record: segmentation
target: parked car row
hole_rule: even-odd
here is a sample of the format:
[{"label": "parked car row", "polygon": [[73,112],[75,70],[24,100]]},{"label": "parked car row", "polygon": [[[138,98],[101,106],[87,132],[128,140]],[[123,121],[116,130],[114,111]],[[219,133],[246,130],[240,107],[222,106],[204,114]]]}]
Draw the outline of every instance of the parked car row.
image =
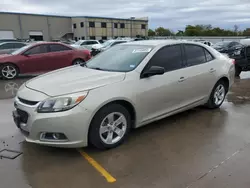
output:
[{"label": "parked car row", "polygon": [[221,53],[222,53],[233,59],[235,59],[235,76],[239,76],[242,71],[250,71],[250,40],[248,39],[244,39],[239,42],[231,41],[225,41],[217,43],[213,46],[215,49]]},{"label": "parked car row", "polygon": [[[200,105],[204,105],[211,109],[219,108],[223,102],[227,93],[234,82],[234,60],[229,58],[210,47],[200,43],[175,40],[150,40],[137,42],[126,42],[107,49],[86,63],[61,69],[44,74],[29,81],[22,85],[18,91],[14,104],[13,119],[17,126],[25,136],[27,142],[58,147],[83,147],[91,144],[100,149],[107,149],[116,147],[125,141],[131,129],[140,127],[155,121]],[[49,62],[45,67],[54,66],[65,58],[71,64],[82,55],[82,60],[89,57],[89,54],[61,45],[55,48],[56,43],[42,43],[35,46],[25,47],[17,53],[16,59],[26,59],[31,57],[32,48],[42,48],[48,55],[54,49],[62,48],[73,55],[66,55],[60,59],[41,60],[40,64]],[[47,57],[53,59],[54,55]],[[22,66],[22,62],[16,65]]]}]

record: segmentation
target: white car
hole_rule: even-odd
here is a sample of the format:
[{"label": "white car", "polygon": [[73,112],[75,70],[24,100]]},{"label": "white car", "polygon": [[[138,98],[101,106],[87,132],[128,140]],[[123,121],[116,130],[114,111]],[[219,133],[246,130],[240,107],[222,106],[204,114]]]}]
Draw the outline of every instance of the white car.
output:
[{"label": "white car", "polygon": [[109,40],[105,42],[102,44],[96,44],[92,46],[93,51],[94,50],[98,50],[103,51],[115,45],[128,42],[133,40],[131,39],[112,39],[110,40]]},{"label": "white car", "polygon": [[76,43],[69,45],[76,48],[80,48],[83,47],[89,50],[91,49],[93,45],[99,44],[100,46],[100,42],[97,40],[80,40],[76,42]]},{"label": "white car", "polygon": [[228,58],[206,45],[200,43],[186,42],[175,40],[147,40],[116,45],[88,61],[86,65],[79,65],[61,69],[40,76],[28,81],[20,87],[14,102],[15,110],[12,115],[17,126],[24,134],[28,142],[50,146],[79,148],[86,146],[91,143],[98,148],[104,149],[116,147],[124,141],[128,135],[131,128],[136,128],[169,116],[204,104],[211,109],[220,107],[234,80],[234,60]]}]

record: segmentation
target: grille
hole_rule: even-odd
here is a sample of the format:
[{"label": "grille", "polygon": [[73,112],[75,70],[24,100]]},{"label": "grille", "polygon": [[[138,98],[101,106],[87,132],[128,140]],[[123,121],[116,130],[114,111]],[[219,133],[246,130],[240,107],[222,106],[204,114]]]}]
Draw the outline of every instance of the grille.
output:
[{"label": "grille", "polygon": [[24,99],[18,97],[19,101],[25,104],[30,105],[35,105],[39,102],[37,101],[31,101]]},{"label": "grille", "polygon": [[27,112],[23,111],[24,110],[17,109],[17,112],[20,117],[20,121],[23,123],[27,123],[28,119],[28,115],[29,116]]}]

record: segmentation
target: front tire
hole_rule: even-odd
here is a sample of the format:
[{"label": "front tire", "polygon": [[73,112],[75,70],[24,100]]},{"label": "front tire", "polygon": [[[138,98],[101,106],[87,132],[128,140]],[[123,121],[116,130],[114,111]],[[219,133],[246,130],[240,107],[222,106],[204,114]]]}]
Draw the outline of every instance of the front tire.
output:
[{"label": "front tire", "polygon": [[15,65],[11,64],[7,63],[9,64],[5,64],[0,67],[0,77],[1,77],[6,80],[11,80],[17,77],[19,73],[18,70],[18,69]]},{"label": "front tire", "polygon": [[206,105],[208,108],[212,109],[219,108],[222,104],[223,103],[228,89],[226,83],[222,80],[221,80],[217,82],[212,91],[210,95],[210,97]]},{"label": "front tire", "polygon": [[126,138],[130,130],[131,126],[131,118],[130,114],[126,108],[121,105],[117,104],[111,104],[109,105],[104,107],[97,112],[92,121],[90,126],[89,135],[89,140],[91,144],[100,149],[109,149],[114,148],[121,144]]},{"label": "front tire", "polygon": [[242,68],[237,65],[235,65],[235,76],[238,77],[239,77],[240,73],[241,75],[242,69]]}]

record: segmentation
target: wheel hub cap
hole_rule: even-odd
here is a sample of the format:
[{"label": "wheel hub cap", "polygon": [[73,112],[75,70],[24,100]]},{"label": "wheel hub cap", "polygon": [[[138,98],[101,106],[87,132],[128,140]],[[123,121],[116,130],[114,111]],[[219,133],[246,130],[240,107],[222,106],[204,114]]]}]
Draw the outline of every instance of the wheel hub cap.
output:
[{"label": "wheel hub cap", "polygon": [[103,119],[103,120],[100,127],[99,134],[102,141],[106,144],[114,144],[121,140],[125,134],[126,133],[127,125],[127,121],[124,115],[118,112],[114,112],[109,114]]},{"label": "wheel hub cap", "polygon": [[11,66],[5,66],[4,68],[3,66],[2,73],[2,75],[6,78],[10,78],[8,79],[13,78],[15,77],[17,73],[15,68]]},{"label": "wheel hub cap", "polygon": [[214,95],[214,102],[216,105],[220,105],[224,100],[225,96],[225,90],[224,86],[220,84],[220,86],[219,84],[215,90]]}]

